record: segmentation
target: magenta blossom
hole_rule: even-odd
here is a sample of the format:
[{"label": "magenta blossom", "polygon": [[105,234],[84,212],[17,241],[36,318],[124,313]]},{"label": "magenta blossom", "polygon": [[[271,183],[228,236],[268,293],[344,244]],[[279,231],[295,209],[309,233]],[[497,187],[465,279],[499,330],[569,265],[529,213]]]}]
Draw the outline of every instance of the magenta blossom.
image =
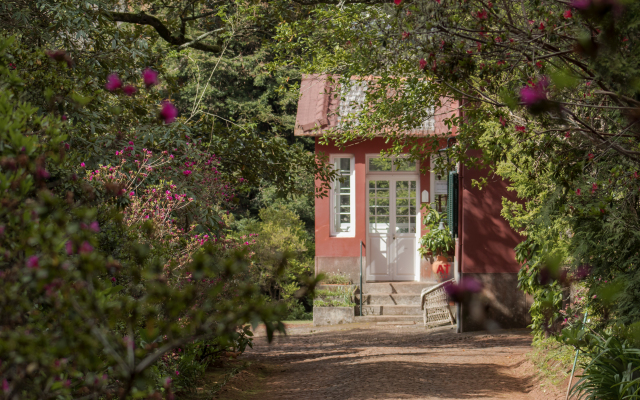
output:
[{"label": "magenta blossom", "polygon": [[34,255],[29,257],[26,264],[28,268],[33,268],[31,269],[38,268],[39,264],[39,257]]},{"label": "magenta blossom", "polygon": [[117,74],[113,73],[114,74],[110,74],[107,78],[107,81],[105,85],[106,90],[112,92],[122,87],[122,83]]},{"label": "magenta blossom", "polygon": [[547,100],[547,93],[548,81],[544,76],[539,82],[532,86],[526,86],[521,89],[520,94],[521,100],[528,108],[546,100]]},{"label": "magenta blossom", "polygon": [[421,58],[419,62],[420,68],[421,69],[425,69],[426,65],[427,65],[427,61],[422,58]]},{"label": "magenta blossom", "polygon": [[143,72],[142,75],[143,81],[147,88],[158,84],[158,72],[150,68],[146,68]]},{"label": "magenta blossom", "polygon": [[397,6],[399,6],[402,2],[402,0],[394,0],[394,4]]},{"label": "magenta blossom", "polygon": [[451,284],[444,287],[444,289],[447,294],[453,301],[458,302],[462,302],[466,300],[471,294],[480,292],[483,287],[482,283],[473,278],[466,277],[461,279],[459,284]]},{"label": "magenta blossom", "polygon": [[178,110],[177,109],[173,104],[168,101],[164,101],[162,104],[162,108],[160,112],[160,117],[164,120],[165,124],[169,124],[173,122],[176,118],[178,114]]},{"label": "magenta blossom", "polygon": [[135,87],[131,85],[127,85],[123,87],[123,91],[126,95],[131,96],[136,93],[137,90],[136,87]]},{"label": "magenta blossom", "polygon": [[8,394],[10,390],[10,387],[8,382],[6,378],[4,380],[3,378],[2,389],[5,394]]},{"label": "magenta blossom", "polygon": [[186,177],[187,176],[191,174],[193,172],[190,170],[184,170],[183,173]]},{"label": "magenta blossom", "polygon": [[97,232],[101,232],[100,231],[99,225],[97,221],[93,221],[89,226],[90,229],[97,233]]},{"label": "magenta blossom", "polygon": [[85,163],[83,162],[79,165],[83,168],[85,167]]},{"label": "magenta blossom", "polygon": [[568,9],[563,13],[563,17],[566,19],[568,19],[572,18],[572,14],[570,9]]},{"label": "magenta blossom", "polygon": [[66,251],[67,254],[69,255],[73,254],[73,243],[71,241],[67,241],[65,245]]},{"label": "magenta blossom", "polygon": [[591,0],[575,0],[570,3],[570,5],[571,7],[582,10],[585,10],[589,8],[591,4]]},{"label": "magenta blossom", "polygon": [[80,245],[79,253],[82,254],[87,254],[93,252],[94,248],[86,241],[82,243],[81,247]]}]

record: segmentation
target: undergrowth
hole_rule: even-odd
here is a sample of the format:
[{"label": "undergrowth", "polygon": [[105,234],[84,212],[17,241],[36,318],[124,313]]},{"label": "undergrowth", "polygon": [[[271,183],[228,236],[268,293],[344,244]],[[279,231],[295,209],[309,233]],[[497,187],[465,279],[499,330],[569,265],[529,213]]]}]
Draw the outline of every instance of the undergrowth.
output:
[{"label": "undergrowth", "polygon": [[542,379],[542,387],[549,386],[553,386],[558,387],[564,384],[567,378],[570,374],[575,353],[575,349],[570,346],[564,345],[552,338],[535,340],[532,344],[533,349],[528,355],[529,360],[535,365],[537,373]]}]

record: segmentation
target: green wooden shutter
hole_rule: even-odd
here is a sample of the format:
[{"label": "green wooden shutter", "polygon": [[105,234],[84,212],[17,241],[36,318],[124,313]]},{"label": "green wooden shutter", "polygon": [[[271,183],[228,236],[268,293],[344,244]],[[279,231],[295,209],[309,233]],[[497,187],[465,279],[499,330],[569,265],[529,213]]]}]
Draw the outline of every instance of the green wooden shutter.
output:
[{"label": "green wooden shutter", "polygon": [[458,229],[458,195],[459,191],[458,182],[458,172],[449,171],[447,190],[448,190],[447,203],[447,221],[450,233],[453,238],[457,237]]}]

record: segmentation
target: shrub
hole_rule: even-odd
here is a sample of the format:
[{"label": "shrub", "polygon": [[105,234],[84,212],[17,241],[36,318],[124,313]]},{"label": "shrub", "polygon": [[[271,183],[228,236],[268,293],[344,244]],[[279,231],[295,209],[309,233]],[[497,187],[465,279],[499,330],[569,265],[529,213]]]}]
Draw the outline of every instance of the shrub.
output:
[{"label": "shrub", "polygon": [[314,307],[352,307],[356,305],[353,299],[354,299],[355,287],[339,287],[334,290],[320,290],[316,291],[316,297],[314,300]]},{"label": "shrub", "polygon": [[322,284],[331,284],[348,285],[352,284],[350,276],[345,273],[338,272],[334,273],[335,272],[326,273],[322,279]]}]

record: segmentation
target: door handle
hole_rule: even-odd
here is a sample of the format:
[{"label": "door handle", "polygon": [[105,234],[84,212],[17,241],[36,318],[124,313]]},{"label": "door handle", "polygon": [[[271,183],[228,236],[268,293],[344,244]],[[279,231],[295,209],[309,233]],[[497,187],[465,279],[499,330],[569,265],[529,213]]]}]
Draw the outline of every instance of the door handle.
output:
[{"label": "door handle", "polygon": [[397,239],[396,238],[395,233],[393,236],[393,240]]}]

